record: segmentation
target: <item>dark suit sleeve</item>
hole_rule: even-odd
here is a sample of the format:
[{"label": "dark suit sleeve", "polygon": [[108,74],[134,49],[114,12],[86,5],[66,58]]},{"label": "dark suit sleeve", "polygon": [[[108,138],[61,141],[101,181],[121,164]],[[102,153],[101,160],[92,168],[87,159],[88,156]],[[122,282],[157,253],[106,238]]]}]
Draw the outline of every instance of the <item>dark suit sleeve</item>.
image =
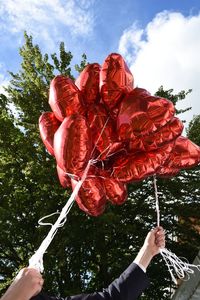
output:
[{"label": "dark suit sleeve", "polygon": [[149,281],[145,273],[141,269],[141,268],[134,263],[132,263],[121,275],[120,277],[115,280],[105,289],[101,292],[96,292],[92,294],[82,294],[74,296],[70,296],[65,298],[50,297],[41,293],[37,296],[32,298],[31,300],[134,300],[138,298],[149,284]]}]

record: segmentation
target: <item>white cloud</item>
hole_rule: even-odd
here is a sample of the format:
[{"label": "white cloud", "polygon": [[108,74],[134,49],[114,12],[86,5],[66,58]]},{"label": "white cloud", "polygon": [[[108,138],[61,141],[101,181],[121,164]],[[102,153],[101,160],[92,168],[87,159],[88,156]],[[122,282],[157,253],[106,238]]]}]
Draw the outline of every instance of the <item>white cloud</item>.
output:
[{"label": "white cloud", "polygon": [[136,85],[148,89],[151,93],[155,93],[159,86],[162,85],[167,89],[173,88],[175,92],[192,88],[193,90],[192,94],[186,97],[188,99],[181,102],[178,108],[192,106],[192,111],[185,113],[183,117],[190,121],[194,114],[200,114],[200,60],[199,56],[200,50],[200,15],[185,17],[180,13],[175,13],[165,11],[156,15],[154,19],[144,28],[140,28],[134,23],[132,27],[126,29],[121,37],[119,44],[119,51],[127,61],[134,76]]},{"label": "white cloud", "polygon": [[26,1],[22,0],[1,0],[0,11],[0,16],[1,20],[0,27],[1,31],[8,32],[15,34],[23,32],[25,30],[30,34],[34,35],[34,37],[41,41],[43,39],[46,43],[54,44],[63,39],[63,38],[67,31],[72,36],[80,36],[89,35],[92,31],[94,24],[94,20],[91,8],[93,4],[93,0],[83,1],[69,0],[65,1],[61,0],[30,0]]},{"label": "white cloud", "polygon": [[9,81],[6,75],[5,67],[1,62],[0,65],[0,94],[3,93],[1,94],[6,94],[5,89],[4,91],[4,87],[8,86]]},{"label": "white cloud", "polygon": [[9,81],[3,78],[5,77],[1,74],[0,75],[0,94],[6,94],[5,89],[4,91],[4,87],[6,87],[8,85]]}]

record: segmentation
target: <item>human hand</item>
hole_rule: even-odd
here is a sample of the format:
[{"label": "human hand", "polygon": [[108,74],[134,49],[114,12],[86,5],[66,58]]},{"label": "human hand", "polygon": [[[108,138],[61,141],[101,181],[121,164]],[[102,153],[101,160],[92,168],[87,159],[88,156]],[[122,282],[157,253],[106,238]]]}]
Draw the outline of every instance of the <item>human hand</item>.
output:
[{"label": "human hand", "polygon": [[44,281],[41,274],[35,269],[31,268],[25,268],[21,270],[20,271],[4,295],[0,300],[28,300],[32,297],[36,295],[41,291]]},{"label": "human hand", "polygon": [[144,246],[142,247],[146,247],[151,255],[154,256],[159,253],[159,249],[165,247],[165,232],[162,227],[161,228],[160,226],[153,229],[148,233],[144,242]]}]

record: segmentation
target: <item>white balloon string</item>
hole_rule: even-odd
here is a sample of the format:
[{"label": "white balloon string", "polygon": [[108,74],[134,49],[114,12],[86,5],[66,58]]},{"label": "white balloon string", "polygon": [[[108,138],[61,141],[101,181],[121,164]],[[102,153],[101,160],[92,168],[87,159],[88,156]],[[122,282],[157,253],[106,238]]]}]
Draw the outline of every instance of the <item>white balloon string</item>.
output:
[{"label": "white balloon string", "polygon": [[158,195],[157,182],[156,175],[154,175],[153,178],[154,184],[155,196],[156,204],[157,220],[157,226],[160,226],[160,215],[159,202]]},{"label": "white balloon string", "polygon": [[51,223],[44,223],[43,220],[44,220],[51,217],[52,216],[58,214],[60,214],[60,212],[55,212],[51,214],[45,216],[40,219],[39,218],[38,224],[41,226],[53,226],[53,224]]},{"label": "white balloon string", "polygon": [[[160,253],[162,256],[166,264],[171,275],[171,277],[175,284],[178,284],[177,279],[178,278],[182,280],[189,280],[190,278],[190,274],[194,274],[194,270],[192,269],[196,268],[199,272],[200,270],[200,265],[189,264],[186,258],[181,259],[178,257],[173,253],[165,248],[164,249],[160,249]],[[175,273],[176,277],[174,276],[173,272]]]},{"label": "white balloon string", "polygon": [[109,151],[110,146],[111,145],[108,146],[97,156],[96,161],[98,161],[106,151],[108,151],[107,154],[108,156],[110,149]]},{"label": "white balloon string", "polygon": [[[172,279],[175,284],[178,284],[177,279],[178,278],[182,280],[189,280],[190,276],[190,274],[194,274],[194,270],[191,268],[195,268],[200,271],[200,265],[189,264],[186,258],[181,259],[169,250],[165,248],[160,248],[159,250],[161,255],[164,260]],[[157,226],[160,226],[160,215],[159,202],[157,184],[156,175],[154,175],[154,180],[153,178],[154,183],[155,197],[156,202],[157,222]]]},{"label": "white balloon string", "polygon": [[[87,166],[84,171],[80,181],[78,181],[71,195],[66,204],[63,208],[56,222],[52,225],[51,229],[46,237],[43,241],[38,249],[34,254],[29,260],[29,267],[32,267],[36,269],[42,273],[44,269],[43,262],[43,256],[48,247],[53,239],[59,227],[63,226],[66,220],[67,215],[69,212],[81,187],[82,183],[83,183],[87,176],[88,171],[93,160],[89,160]],[[42,218],[43,219],[47,217]]]}]

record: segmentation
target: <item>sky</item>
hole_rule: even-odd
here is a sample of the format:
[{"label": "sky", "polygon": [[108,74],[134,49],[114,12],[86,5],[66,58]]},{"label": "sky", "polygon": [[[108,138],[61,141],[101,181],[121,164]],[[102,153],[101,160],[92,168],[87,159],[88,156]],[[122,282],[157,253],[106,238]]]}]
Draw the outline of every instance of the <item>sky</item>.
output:
[{"label": "sky", "polygon": [[8,71],[19,72],[21,59],[18,50],[24,41],[23,34],[25,30],[33,37],[33,42],[39,45],[43,53],[49,53],[58,52],[60,42],[64,40],[67,51],[72,51],[73,57],[72,65],[80,62],[82,53],[86,53],[89,63],[97,62],[101,64],[110,53],[115,52],[120,53],[124,58],[134,76],[135,85],[146,89],[154,94],[162,84],[165,89],[172,89],[176,92],[192,89],[192,93],[180,104],[179,109],[191,106],[192,110],[184,114],[181,118],[187,120],[186,126],[194,115],[200,114],[200,4],[200,0],[25,0],[0,0],[0,92],[9,81]]}]

